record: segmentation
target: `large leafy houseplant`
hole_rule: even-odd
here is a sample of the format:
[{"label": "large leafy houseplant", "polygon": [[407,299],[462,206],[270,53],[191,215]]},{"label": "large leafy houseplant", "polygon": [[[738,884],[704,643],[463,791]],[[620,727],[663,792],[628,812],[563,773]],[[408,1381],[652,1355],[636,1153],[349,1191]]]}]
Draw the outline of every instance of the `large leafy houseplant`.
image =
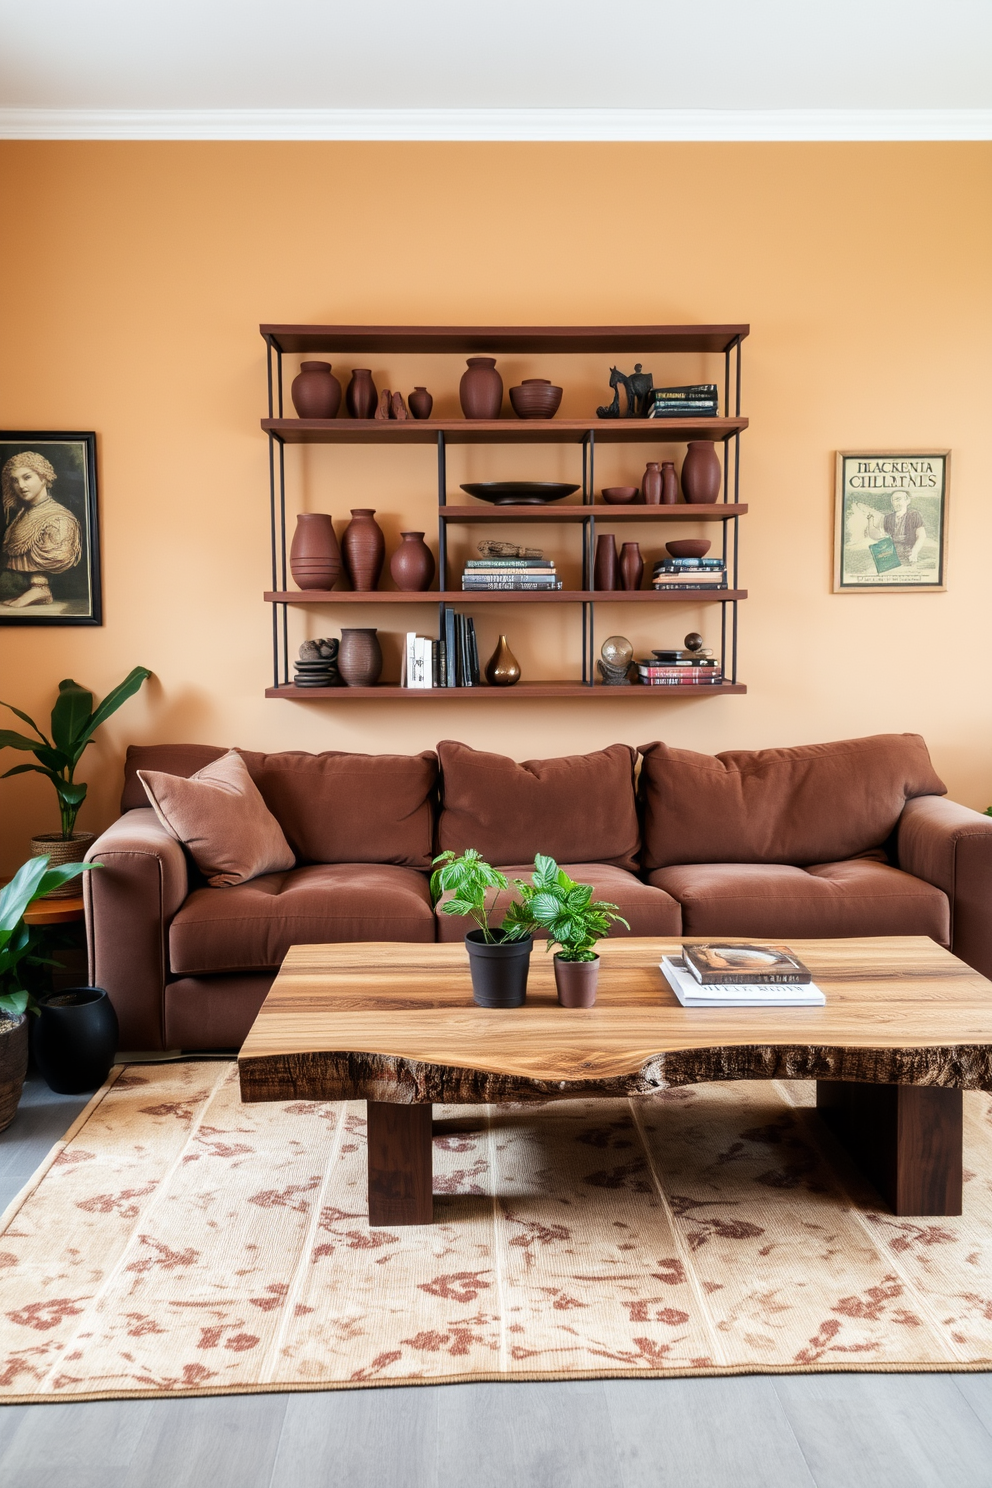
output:
[{"label": "large leafy houseplant", "polygon": [[596,942],[608,934],[614,922],[631,928],[614,903],[593,899],[593,886],[574,882],[550,856],[536,855],[531,884],[515,880],[521,901],[511,907],[527,924],[547,930],[549,951],[555,948],[555,973],[559,999],[565,1006],[591,1006],[594,1001],[599,967]]},{"label": "large leafy houseplant", "polygon": [[[530,952],[532,948],[531,926],[521,905],[513,902],[497,929],[490,925],[498,893],[510,887],[506,876],[486,862],[476,849],[469,849],[459,855],[449,850],[437,856],[431,880],[432,900],[442,914],[471,918],[477,928],[464,936],[471,972],[474,1001],[481,1006],[507,1008],[522,1006],[525,999]],[[437,904],[446,891],[453,896],[443,904]]]},{"label": "large leafy houseplant", "polygon": [[59,693],[51,714],[51,738],[45,735],[30,716],[8,703],[1,703],[32,729],[36,738],[8,729],[0,731],[0,748],[8,747],[33,754],[37,762],[20,764],[5,772],[4,778],[28,772],[39,772],[53,782],[58,798],[61,822],[61,838],[67,841],[73,838],[77,815],[87,793],[87,784],[74,781],[75,771],[97,728],[111,716],[152,674],[146,667],[134,668],[120,685],[113,689],[95,709],[92,693],[69,678],[59,683]]},{"label": "large leafy houseplant", "polygon": [[0,893],[0,1014],[17,1019],[26,1011],[38,1011],[29,986],[31,968],[59,964],[37,954],[37,932],[24,922],[24,914],[32,903],[79,874],[99,865],[90,863],[73,863],[50,868],[48,857],[40,856],[26,861]]}]

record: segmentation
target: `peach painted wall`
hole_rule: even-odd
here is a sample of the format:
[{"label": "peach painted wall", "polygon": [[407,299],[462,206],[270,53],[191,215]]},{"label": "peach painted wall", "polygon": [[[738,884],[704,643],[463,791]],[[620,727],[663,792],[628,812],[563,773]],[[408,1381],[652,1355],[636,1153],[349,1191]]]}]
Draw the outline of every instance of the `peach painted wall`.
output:
[{"label": "peach painted wall", "polygon": [[[0,150],[7,214],[0,252],[0,294],[7,353],[0,365],[2,427],[98,430],[106,621],[103,629],[1,630],[0,697],[45,717],[58,679],[71,674],[101,695],[139,661],[156,679],[111,722],[85,760],[92,791],[79,825],[96,829],[115,815],[122,753],[127,741],[196,740],[266,749],[416,750],[448,736],[523,758],[656,738],[705,751],[821,740],[888,730],[922,731],[954,796],[981,809],[992,799],[992,693],[988,655],[992,505],[987,447],[992,147],[985,145],[478,145],[118,143],[5,143]],[[333,704],[268,702],[267,444],[258,427],[266,388],[258,321],[580,323],[748,321],[743,452],[743,580],[754,596],[741,607],[740,669],[747,697],[629,702]],[[941,595],[831,595],[833,453],[837,448],[952,447],[949,592]],[[351,505],[376,506],[392,540],[403,525],[431,527],[434,469],[428,450],[294,452],[295,502],[344,517]],[[0,784],[0,871],[20,861],[31,833],[58,825],[48,783],[30,776]],[[530,677],[559,674],[570,653],[557,616],[506,609],[504,625]],[[577,456],[562,449],[460,452],[454,473],[568,475]],[[420,380],[453,406],[461,362],[375,359],[376,375],[406,390]],[[707,618],[701,610],[651,626],[617,610],[600,618],[644,645],[671,642]],[[604,394],[606,368],[585,358],[570,370],[565,412],[586,413]],[[326,633],[348,617],[296,612],[293,637]],[[603,462],[602,477],[638,477],[644,450]],[[385,607],[367,622],[397,634],[407,622]],[[703,375],[702,362],[665,366],[654,374]],[[506,380],[541,369],[505,358]],[[495,638],[496,615],[479,624],[484,644]]]}]

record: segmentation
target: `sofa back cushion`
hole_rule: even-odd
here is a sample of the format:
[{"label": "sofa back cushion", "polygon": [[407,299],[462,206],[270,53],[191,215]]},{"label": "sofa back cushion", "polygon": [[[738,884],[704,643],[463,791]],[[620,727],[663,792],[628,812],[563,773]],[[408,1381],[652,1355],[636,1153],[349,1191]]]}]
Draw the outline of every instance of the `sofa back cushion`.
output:
[{"label": "sofa back cushion", "polygon": [[443,741],[437,746],[442,778],[442,801],[438,837],[440,849],[461,852],[473,846],[493,865],[531,863],[536,853],[548,854],[560,862],[609,864],[628,869],[636,867],[639,845],[634,778],[635,751],[628,745],[617,745],[585,755],[519,762],[453,741]]},{"label": "sofa back cushion", "polygon": [[[437,758],[431,751],[414,756],[353,754],[333,751],[319,754],[291,751],[267,754],[241,750],[240,754],[268,809],[276,819],[297,859],[304,863],[376,862],[423,869],[430,868],[433,838],[433,797],[437,776]],[[122,811],[148,804],[137,774],[138,769],[188,776],[225,753],[225,749],[196,745],[131,746],[127,751]]]},{"label": "sofa back cushion", "polygon": [[933,769],[924,740],[916,734],[889,734],[815,745],[754,751],[731,751],[709,756],[655,742],[642,747],[640,786],[644,842],[643,865],[647,872],[681,863],[776,863],[796,866],[841,861],[882,845],[894,829],[907,799],[947,791]]}]

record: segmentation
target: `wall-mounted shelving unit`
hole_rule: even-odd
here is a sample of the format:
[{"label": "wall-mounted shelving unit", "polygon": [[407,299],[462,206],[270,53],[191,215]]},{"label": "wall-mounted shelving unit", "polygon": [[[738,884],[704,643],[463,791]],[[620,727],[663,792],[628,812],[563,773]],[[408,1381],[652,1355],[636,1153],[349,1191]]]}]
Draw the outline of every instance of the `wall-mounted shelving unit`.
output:
[{"label": "wall-mounted shelving unit", "polygon": [[[266,697],[345,700],[592,697],[631,698],[738,694],[747,691],[737,680],[738,603],[748,596],[738,583],[738,524],[748,507],[739,501],[740,436],[749,422],[741,416],[741,344],[749,330],[748,325],[608,327],[373,327],[261,325],[268,352],[268,415],[261,423],[269,438],[272,587],[264,599],[273,606],[273,683]],[[349,354],[360,359],[376,354],[552,354],[598,352],[607,360],[622,354],[704,353],[723,356],[723,417],[686,419],[493,420],[433,419],[425,421],[307,420],[285,418],[283,360],[286,354]],[[406,689],[386,684],[368,688],[297,688],[289,682],[288,606],[436,605],[442,635],[446,608],[497,604],[576,605],[581,613],[581,680],[522,682],[511,688]],[[288,589],[285,445],[320,444],[432,445],[437,458],[439,590],[420,593],[398,592],[302,591]],[[605,687],[595,679],[596,604],[719,604],[723,683],[658,687]],[[448,526],[495,524],[577,524],[582,528],[582,588],[547,592],[448,590]],[[602,591],[591,588],[597,525],[687,522],[721,522],[722,549],[730,587],[720,590]],[[447,501],[447,449],[458,444],[573,444],[581,447],[581,495],[575,503],[534,506],[453,505]],[[712,505],[612,506],[594,500],[596,447],[609,444],[668,444],[706,439],[724,444],[723,499]]]}]

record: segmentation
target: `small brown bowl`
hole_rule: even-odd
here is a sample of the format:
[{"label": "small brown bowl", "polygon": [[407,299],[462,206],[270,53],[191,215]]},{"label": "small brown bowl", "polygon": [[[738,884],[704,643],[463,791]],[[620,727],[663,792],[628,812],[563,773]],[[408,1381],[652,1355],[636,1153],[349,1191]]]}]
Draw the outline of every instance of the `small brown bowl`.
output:
[{"label": "small brown bowl", "polygon": [[562,397],[562,388],[552,385],[548,379],[538,379],[524,379],[521,385],[510,389],[509,394],[511,404],[517,416],[523,419],[552,419],[559,408]]},{"label": "small brown bowl", "polygon": [[602,489],[602,495],[605,501],[610,504],[628,504],[634,501],[639,493],[639,488],[632,486],[614,486]]},{"label": "small brown bowl", "polygon": [[685,539],[670,542],[666,544],[666,550],[673,558],[703,558],[712,546],[710,540],[700,539]]}]

